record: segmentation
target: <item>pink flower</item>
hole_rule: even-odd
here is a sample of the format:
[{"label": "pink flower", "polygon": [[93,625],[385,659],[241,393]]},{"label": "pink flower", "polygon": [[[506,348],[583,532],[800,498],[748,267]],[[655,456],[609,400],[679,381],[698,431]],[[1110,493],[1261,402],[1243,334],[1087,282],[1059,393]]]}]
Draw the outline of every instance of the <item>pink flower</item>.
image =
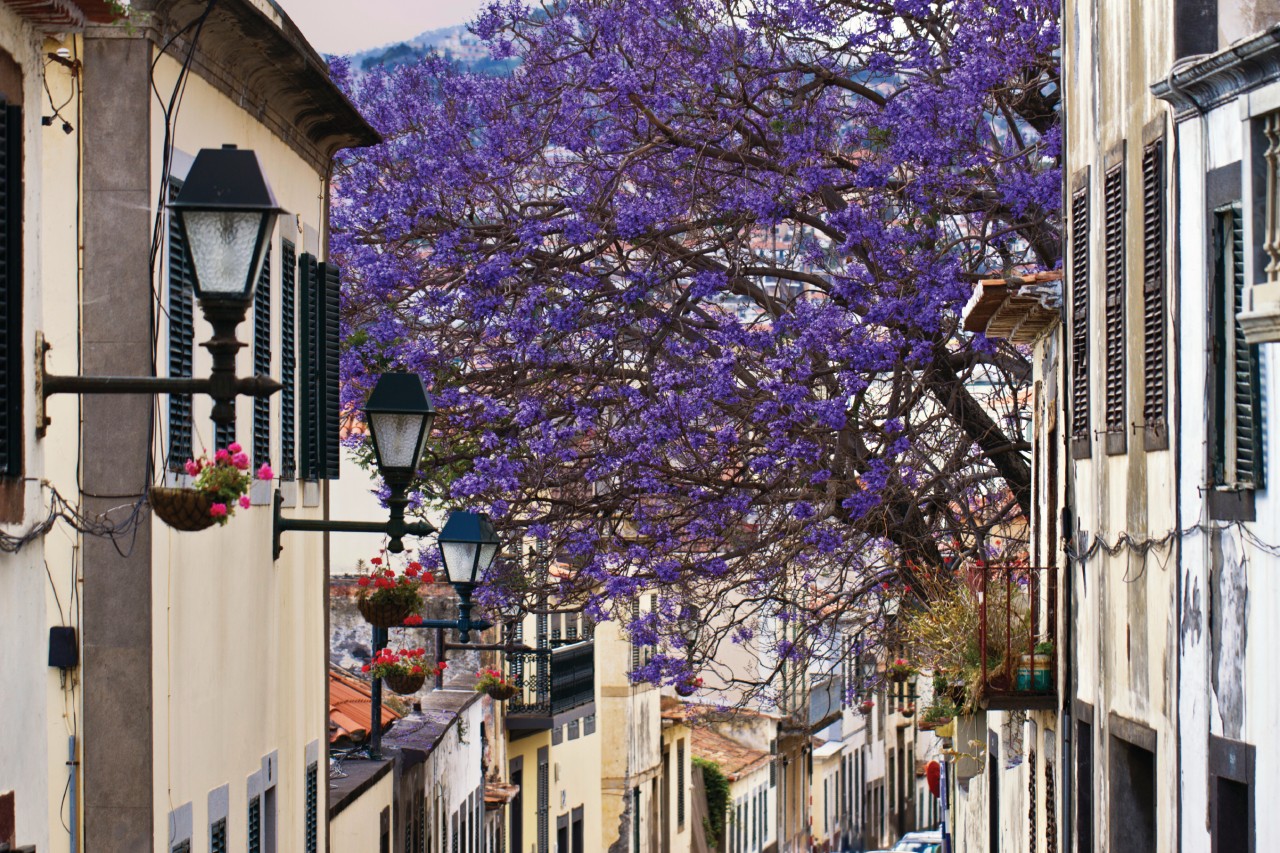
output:
[{"label": "pink flower", "polygon": [[232,454],[240,453],[243,448],[239,443],[234,442],[227,446],[227,450]]},{"label": "pink flower", "polygon": [[198,476],[201,470],[200,465],[193,460],[189,459],[184,464],[185,471],[190,476]]},{"label": "pink flower", "polygon": [[247,454],[240,452],[236,452],[231,458],[231,462],[233,466],[240,470],[247,470],[250,465],[250,460]]},{"label": "pink flower", "polygon": [[241,508],[248,509],[251,504],[251,498],[247,495],[241,495],[239,498],[239,504]]},{"label": "pink flower", "polygon": [[258,468],[256,475],[259,480],[272,480],[274,477],[274,473],[269,463],[264,463]]},{"label": "pink flower", "polygon": [[213,503],[210,507],[210,515],[215,518],[222,518],[228,516],[228,509],[226,503]]},{"label": "pink flower", "polygon": [[218,449],[215,455],[215,460],[220,463],[224,463],[230,460],[230,455],[226,449]]}]

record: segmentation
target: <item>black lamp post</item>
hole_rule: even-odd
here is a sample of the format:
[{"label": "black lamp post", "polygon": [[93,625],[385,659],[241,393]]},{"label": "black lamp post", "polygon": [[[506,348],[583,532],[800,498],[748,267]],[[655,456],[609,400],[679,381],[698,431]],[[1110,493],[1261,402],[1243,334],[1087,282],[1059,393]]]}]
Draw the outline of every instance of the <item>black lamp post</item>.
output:
[{"label": "black lamp post", "polygon": [[273,559],[278,559],[282,550],[281,537],[287,531],[353,532],[379,533],[389,537],[388,552],[397,553],[404,551],[403,536],[425,536],[435,532],[435,527],[425,522],[406,522],[407,493],[422,455],[436,413],[420,377],[407,373],[387,373],[379,378],[364,409],[379,470],[390,491],[388,499],[389,519],[385,522],[367,522],[287,518],[282,514],[283,498],[278,489],[275,496]]},{"label": "black lamp post", "polygon": [[39,358],[37,362],[37,431],[41,436],[49,422],[43,407],[47,397],[59,393],[92,394],[207,394],[214,399],[212,419],[223,427],[234,422],[234,399],[240,395],[266,397],[282,387],[268,376],[236,377],[235,354],[246,345],[236,339],[236,331],[252,301],[276,219],[281,213],[254,152],[225,145],[222,149],[202,149],[195,159],[181,191],[169,207],[177,218],[191,256],[196,291],[204,316],[213,328],[213,337],[203,345],[213,357],[211,376],[202,379],[157,377],[65,376],[49,373],[43,365],[48,346],[38,334]]}]

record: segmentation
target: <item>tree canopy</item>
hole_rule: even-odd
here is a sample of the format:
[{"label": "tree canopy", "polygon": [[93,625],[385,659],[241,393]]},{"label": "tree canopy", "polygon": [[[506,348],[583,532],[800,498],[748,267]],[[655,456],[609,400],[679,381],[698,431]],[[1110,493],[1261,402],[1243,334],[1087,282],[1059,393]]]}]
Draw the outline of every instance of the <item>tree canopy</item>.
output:
[{"label": "tree canopy", "polygon": [[[519,60],[515,72],[501,78],[465,73],[437,58],[348,80],[354,99],[387,141],[342,163],[333,206],[333,253],[343,262],[344,400],[358,406],[379,372],[402,368],[426,377],[441,414],[422,488],[456,504],[486,508],[508,533],[568,567],[517,585],[534,598],[543,584],[598,618],[619,617],[636,640],[659,648],[634,677],[658,681],[715,668],[721,644],[768,641],[767,661],[747,687],[768,691],[781,664],[811,655],[836,624],[874,628],[913,573],[1029,512],[1031,476],[1023,430],[1027,362],[1017,350],[958,333],[959,311],[977,279],[1058,266],[1060,197],[1056,3],[1043,0],[564,0],[541,8],[494,2],[473,25],[499,58]],[[658,594],[656,613],[627,604],[640,592]]]}]

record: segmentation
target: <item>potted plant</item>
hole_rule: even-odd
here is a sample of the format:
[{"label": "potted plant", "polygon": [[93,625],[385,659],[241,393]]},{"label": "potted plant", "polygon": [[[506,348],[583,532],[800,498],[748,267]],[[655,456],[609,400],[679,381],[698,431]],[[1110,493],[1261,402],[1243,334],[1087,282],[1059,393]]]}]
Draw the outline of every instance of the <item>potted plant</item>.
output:
[{"label": "potted plant", "polygon": [[[238,508],[248,508],[250,504],[249,492],[253,477],[249,473],[250,459],[237,442],[216,451],[212,461],[206,454],[186,461],[183,468],[193,480],[191,487],[152,487],[149,491],[148,500],[157,516],[169,526],[175,529],[190,532],[206,529],[214,524],[225,525]],[[275,476],[269,464],[262,464],[256,472],[257,479],[270,480]]]},{"label": "potted plant", "polygon": [[868,716],[871,712],[874,706],[873,700],[868,699],[862,701],[859,705],[859,712],[864,716]]},{"label": "potted plant", "polygon": [[887,671],[891,680],[898,683],[905,682],[917,674],[917,670],[906,660],[901,658],[897,658],[887,667]]},{"label": "potted plant", "polygon": [[676,682],[674,686],[675,692],[682,697],[688,697],[694,695],[698,689],[703,686],[703,679],[699,677],[686,676]]},{"label": "potted plant", "polygon": [[928,706],[922,713],[918,725],[919,730],[931,731],[948,723],[958,712],[957,707],[945,698],[935,699],[934,703]]},{"label": "potted plant", "polygon": [[416,693],[423,685],[428,674],[436,676],[443,674],[447,664],[442,660],[433,667],[426,662],[425,649],[421,648],[394,650],[385,647],[376,654],[371,664],[364,664],[363,671],[383,680],[393,692],[404,695]]},{"label": "potted plant", "polygon": [[385,564],[381,556],[370,559],[368,568],[361,560],[356,567],[362,573],[357,580],[357,605],[364,618],[372,625],[386,628],[402,626],[419,609],[421,602],[419,591],[422,584],[435,580],[429,572],[424,571],[420,563],[411,560],[401,572]]},{"label": "potted plant", "polygon": [[499,670],[489,668],[485,668],[476,673],[479,680],[475,688],[477,692],[485,693],[495,700],[502,701],[510,699],[516,695],[518,688],[507,681]]},{"label": "potted plant", "polygon": [[1019,655],[1016,679],[1016,686],[1019,691],[1047,691],[1050,687],[1054,647],[1053,642],[1043,641],[1036,644],[1031,652]]}]

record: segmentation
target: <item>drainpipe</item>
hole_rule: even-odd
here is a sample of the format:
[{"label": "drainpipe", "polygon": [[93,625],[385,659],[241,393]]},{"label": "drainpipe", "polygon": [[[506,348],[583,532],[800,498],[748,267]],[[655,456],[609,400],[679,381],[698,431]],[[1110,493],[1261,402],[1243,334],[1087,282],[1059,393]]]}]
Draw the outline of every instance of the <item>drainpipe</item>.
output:
[{"label": "drainpipe", "polygon": [[[1076,653],[1073,628],[1075,612],[1074,595],[1074,564],[1065,552],[1065,570],[1061,587],[1064,606],[1060,609],[1063,625],[1063,653],[1061,658],[1064,671],[1060,716],[1061,781],[1063,850],[1074,851],[1075,802],[1074,787],[1074,737],[1073,702],[1076,691]],[[1060,431],[1063,477],[1063,502],[1059,527],[1062,540],[1070,547],[1076,542],[1075,483],[1074,460],[1071,453],[1072,429],[1066,418],[1070,411],[1070,336],[1067,331],[1071,315],[1066,288],[1062,290],[1060,327],[1063,331],[1059,351],[1061,384],[1058,397],[1061,402],[1064,428]],[[1062,114],[1064,134],[1060,208],[1064,213],[1064,226],[1070,215],[1070,188],[1069,147],[1067,143],[1068,113],[1064,103]],[[1074,268],[1070,282],[1064,274],[1064,282],[1074,286]],[[1047,543],[1051,548],[1056,543]]]},{"label": "drainpipe", "polygon": [[68,739],[68,758],[67,765],[69,769],[68,795],[69,807],[69,845],[70,853],[76,853],[78,836],[77,814],[78,762],[76,758],[76,735],[71,735]]}]

